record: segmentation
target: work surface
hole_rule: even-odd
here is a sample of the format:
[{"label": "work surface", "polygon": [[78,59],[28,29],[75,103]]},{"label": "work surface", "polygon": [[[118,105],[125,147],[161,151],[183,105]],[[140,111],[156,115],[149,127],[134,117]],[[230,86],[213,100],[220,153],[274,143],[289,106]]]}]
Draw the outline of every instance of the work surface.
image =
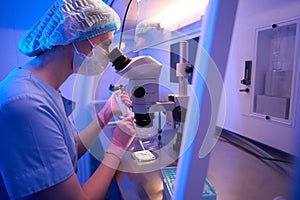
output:
[{"label": "work surface", "polygon": [[[294,176],[290,174],[288,175],[283,173],[272,165],[268,165],[263,161],[243,151],[232,145],[222,141],[219,141],[213,150],[211,154],[207,177],[215,188],[217,193],[217,200],[272,200],[278,196],[285,197],[281,200],[291,200],[291,190],[293,186],[293,182],[292,177]],[[291,164],[285,165],[288,169],[293,170]]]},{"label": "work surface", "polygon": [[[260,200],[271,200],[278,196],[282,196],[286,199],[290,199],[290,190],[292,186],[292,179],[286,175],[279,172],[273,168],[267,165],[260,160],[236,148],[236,147],[221,141],[219,141],[213,150],[211,154],[210,162],[207,177],[210,182],[215,188],[217,195],[217,200],[251,200],[255,199]],[[141,173],[127,173],[119,172],[117,175],[117,182],[123,199],[128,199],[132,200],[137,199],[154,199],[152,200],[164,199],[164,189],[160,169],[153,172]]]},{"label": "work surface", "polygon": [[120,173],[118,174],[116,179],[123,199],[126,200],[126,199],[130,200],[143,199],[143,200],[150,199],[156,200],[163,199],[164,193],[164,189],[161,176],[160,171],[153,171],[155,172],[141,173],[143,174],[125,173]]}]

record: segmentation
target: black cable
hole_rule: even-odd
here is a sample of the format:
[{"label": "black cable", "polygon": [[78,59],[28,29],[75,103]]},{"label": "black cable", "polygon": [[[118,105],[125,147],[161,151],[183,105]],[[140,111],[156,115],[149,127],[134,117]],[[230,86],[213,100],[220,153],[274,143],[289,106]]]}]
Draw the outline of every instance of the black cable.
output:
[{"label": "black cable", "polygon": [[115,0],[112,0],[110,4],[109,5],[111,8]]},{"label": "black cable", "polygon": [[226,137],[222,136],[221,137],[225,139],[226,139],[226,141],[233,145],[234,145],[252,155],[258,158],[272,161],[287,163],[291,163],[290,162],[285,160],[273,158],[270,158],[259,155],[242,146],[243,145],[240,145],[235,142],[234,142]]},{"label": "black cable", "polygon": [[121,45],[122,41],[123,33],[125,25],[125,21],[127,17],[128,12],[130,5],[132,2],[132,0],[130,0],[127,7],[126,8],[126,9],[123,20],[121,30],[120,36],[119,49],[121,49]]},{"label": "black cable", "polygon": [[[288,161],[285,161],[277,159],[267,158],[259,155],[250,150],[245,147],[242,147],[244,146],[238,144],[235,142],[234,142],[226,137],[222,136],[220,136],[224,139],[220,141],[226,142],[233,145],[242,150],[252,155],[257,158],[263,162],[265,162],[265,164],[267,164],[265,160],[275,161],[286,162]],[[285,175],[289,176],[289,174],[285,169],[281,168],[280,168],[283,172]]]}]

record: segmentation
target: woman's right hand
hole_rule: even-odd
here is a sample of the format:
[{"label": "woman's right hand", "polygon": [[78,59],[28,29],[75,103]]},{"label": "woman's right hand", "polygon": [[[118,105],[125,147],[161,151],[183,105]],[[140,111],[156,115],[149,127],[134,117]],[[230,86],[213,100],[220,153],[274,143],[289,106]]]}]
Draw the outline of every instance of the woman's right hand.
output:
[{"label": "woman's right hand", "polygon": [[115,155],[119,158],[121,159],[123,155],[130,145],[134,139],[136,134],[136,130],[134,125],[133,122],[134,118],[133,116],[129,116],[125,118],[124,118],[118,122],[112,136],[111,144],[108,149],[107,152]]}]

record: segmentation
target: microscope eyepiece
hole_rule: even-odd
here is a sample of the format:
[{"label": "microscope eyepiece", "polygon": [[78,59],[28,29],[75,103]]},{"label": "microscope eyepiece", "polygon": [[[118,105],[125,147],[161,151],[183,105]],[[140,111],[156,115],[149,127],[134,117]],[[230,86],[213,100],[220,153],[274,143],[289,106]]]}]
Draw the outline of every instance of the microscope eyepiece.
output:
[{"label": "microscope eyepiece", "polygon": [[123,54],[117,47],[113,49],[108,55],[109,58],[116,70],[119,71],[123,70],[126,66],[130,63],[131,59]]}]

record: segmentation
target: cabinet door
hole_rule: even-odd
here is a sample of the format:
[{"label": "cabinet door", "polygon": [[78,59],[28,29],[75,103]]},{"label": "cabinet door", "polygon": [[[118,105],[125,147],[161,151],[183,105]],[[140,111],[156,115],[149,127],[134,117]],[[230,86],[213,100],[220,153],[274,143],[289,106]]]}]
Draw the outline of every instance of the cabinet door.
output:
[{"label": "cabinet door", "polygon": [[298,55],[299,25],[299,20],[293,20],[291,21],[274,24],[267,27],[257,29],[256,34],[256,57],[254,75],[254,91],[252,99],[252,110],[255,115],[276,122],[292,124],[295,114],[294,109],[297,96],[298,79],[297,77],[298,71],[297,63]]}]

